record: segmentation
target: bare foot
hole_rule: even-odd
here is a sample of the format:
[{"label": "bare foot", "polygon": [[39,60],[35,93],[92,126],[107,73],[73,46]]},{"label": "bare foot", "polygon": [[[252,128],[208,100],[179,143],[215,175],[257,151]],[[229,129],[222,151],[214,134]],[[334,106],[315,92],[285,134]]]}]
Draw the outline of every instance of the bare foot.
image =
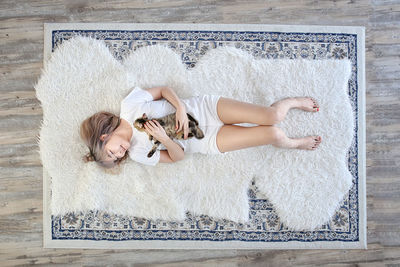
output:
[{"label": "bare foot", "polygon": [[319,111],[319,106],[317,102],[314,98],[308,97],[293,97],[293,99],[297,102],[295,106],[293,107],[298,108],[307,111],[311,112],[315,112]]},{"label": "bare foot", "polygon": [[308,136],[306,137],[297,139],[299,143],[299,145],[295,148],[309,150],[314,150],[318,147],[322,140],[320,136]]}]

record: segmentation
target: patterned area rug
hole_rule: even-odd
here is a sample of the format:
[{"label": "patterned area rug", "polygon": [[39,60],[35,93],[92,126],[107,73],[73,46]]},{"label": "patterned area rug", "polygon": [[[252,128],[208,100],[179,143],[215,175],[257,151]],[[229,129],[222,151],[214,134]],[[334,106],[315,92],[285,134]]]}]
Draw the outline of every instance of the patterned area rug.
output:
[{"label": "patterned area rug", "polygon": [[254,184],[248,190],[251,223],[242,224],[224,220],[217,220],[205,215],[197,216],[187,213],[187,219],[183,222],[152,220],[135,217],[111,215],[94,209],[88,213],[70,213],[54,217],[50,212],[51,179],[44,169],[44,247],[166,249],[176,248],[189,249],[262,249],[363,248],[367,248],[366,240],[365,133],[364,29],[360,27],[332,27],[269,25],[247,24],[243,25],[224,24],[67,24],[45,24],[45,32],[44,63],[56,47],[64,41],[78,35],[104,40],[111,50],[116,59],[121,60],[130,52],[142,46],[163,43],[180,54],[183,62],[190,68],[194,67],[198,59],[210,49],[229,44],[248,51],[256,58],[278,59],[283,58],[293,59],[302,58],[315,60],[335,58],[340,59],[347,58],[351,60],[353,73],[348,85],[349,98],[356,113],[355,141],[348,153],[348,167],[353,176],[353,185],[331,221],[314,231],[290,231],[282,224],[273,207],[266,197],[259,192]]}]

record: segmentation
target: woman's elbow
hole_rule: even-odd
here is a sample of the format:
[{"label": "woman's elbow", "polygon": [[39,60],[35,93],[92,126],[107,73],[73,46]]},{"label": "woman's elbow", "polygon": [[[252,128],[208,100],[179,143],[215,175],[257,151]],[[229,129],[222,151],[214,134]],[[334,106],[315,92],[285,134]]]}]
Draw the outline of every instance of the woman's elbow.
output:
[{"label": "woman's elbow", "polygon": [[184,155],[182,155],[182,156],[174,159],[173,161],[175,162],[180,161],[184,159]]}]

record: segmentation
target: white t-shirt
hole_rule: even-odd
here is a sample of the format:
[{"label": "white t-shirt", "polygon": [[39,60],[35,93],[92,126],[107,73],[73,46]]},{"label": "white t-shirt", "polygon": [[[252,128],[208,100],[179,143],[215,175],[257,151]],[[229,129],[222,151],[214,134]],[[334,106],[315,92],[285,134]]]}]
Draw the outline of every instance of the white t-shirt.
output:
[{"label": "white t-shirt", "polygon": [[[150,118],[159,118],[176,112],[176,108],[166,99],[162,99],[154,101],[152,96],[148,91],[136,86],[135,86],[131,92],[121,101],[121,108],[120,117],[128,121],[133,129],[132,139],[130,140],[131,146],[128,150],[130,158],[137,162],[148,165],[155,165],[159,162],[160,156],[160,150],[164,150],[167,148],[161,143],[152,157],[148,158],[147,155],[152,148],[153,144],[146,132],[138,131],[133,125],[134,121],[145,113]],[[202,101],[204,101],[202,97],[192,97],[185,99],[181,99],[185,105],[186,111],[192,114],[198,121],[200,126],[204,125],[209,126],[216,126],[222,123],[210,116],[210,110],[204,107]],[[174,139],[174,141],[183,148],[185,153],[193,153],[198,152],[198,146],[194,143],[199,141],[195,138],[189,138],[185,140],[178,140]]]}]

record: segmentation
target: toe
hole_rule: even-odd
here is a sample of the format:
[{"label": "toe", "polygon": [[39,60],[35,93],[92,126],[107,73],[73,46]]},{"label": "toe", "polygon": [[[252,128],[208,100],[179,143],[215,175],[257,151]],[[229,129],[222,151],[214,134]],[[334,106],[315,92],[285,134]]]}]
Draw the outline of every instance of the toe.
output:
[{"label": "toe", "polygon": [[314,106],[315,107],[319,107],[318,102],[314,99],[312,97],[312,99]]},{"label": "toe", "polygon": [[318,146],[321,142],[321,137],[319,136],[317,136],[314,138],[315,142],[315,146]]}]

